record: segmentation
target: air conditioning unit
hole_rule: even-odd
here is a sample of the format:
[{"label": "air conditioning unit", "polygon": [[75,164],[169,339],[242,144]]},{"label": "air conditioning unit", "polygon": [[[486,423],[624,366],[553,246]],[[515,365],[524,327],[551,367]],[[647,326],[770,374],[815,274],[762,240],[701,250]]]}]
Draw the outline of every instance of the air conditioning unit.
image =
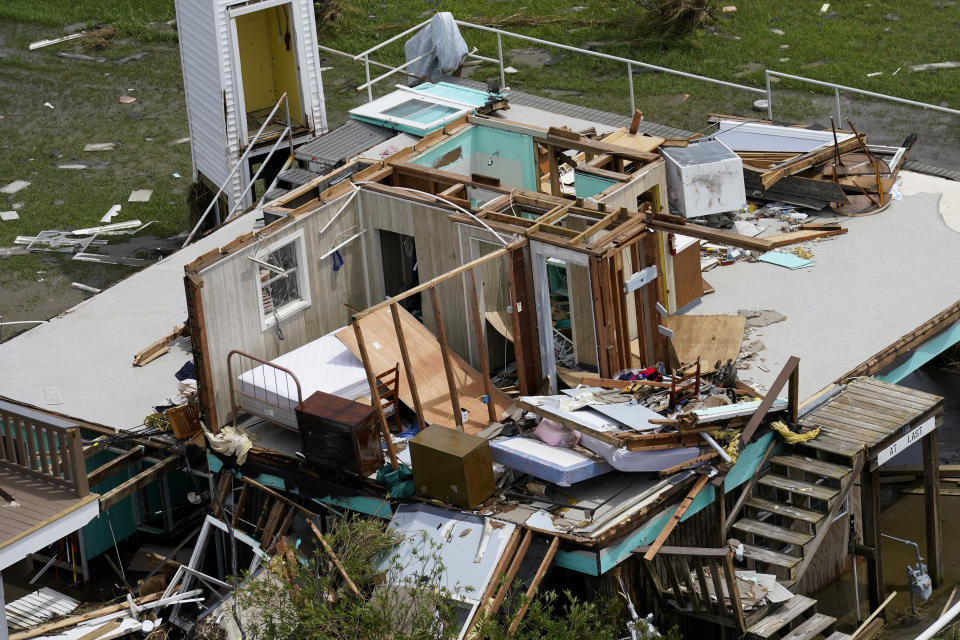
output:
[{"label": "air conditioning unit", "polygon": [[739,156],[722,142],[710,139],[699,142],[692,142],[686,147],[660,147],[666,163],[668,201],[671,209],[686,218],[694,218],[712,214],[734,211],[744,206],[746,202],[742,162]]}]

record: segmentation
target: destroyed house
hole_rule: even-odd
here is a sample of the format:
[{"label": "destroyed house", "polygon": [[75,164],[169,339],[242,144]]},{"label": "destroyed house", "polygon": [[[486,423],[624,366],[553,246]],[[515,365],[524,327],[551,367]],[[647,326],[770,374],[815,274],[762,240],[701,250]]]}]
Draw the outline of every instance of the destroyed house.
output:
[{"label": "destroyed house", "polygon": [[[228,545],[239,568],[255,574],[262,561],[283,552],[286,537],[322,536],[328,518],[347,510],[386,520],[401,533],[431,532],[452,578],[474,588],[460,603],[463,638],[480,612],[498,613],[515,577],[531,590],[556,584],[631,602],[664,629],[678,623],[685,637],[843,638],[831,603],[816,592],[849,570],[850,549],[866,563],[868,608],[881,614],[864,632],[881,627],[886,573],[880,548],[879,467],[922,440],[925,508],[922,546],[933,584],[942,582],[937,426],[944,400],[895,383],[959,339],[956,295],[946,287],[916,288],[915,273],[960,267],[938,200],[958,195],[950,181],[901,170],[910,146],[876,148],[854,131],[823,132],[731,117],[718,118],[719,132],[702,140],[688,132],[514,92],[488,93],[477,82],[448,78],[398,90],[355,109],[349,122],[296,148],[300,164],[261,209],[253,209],[51,321],[0,345],[0,357],[19,366],[0,369],[0,467],[33,480],[11,477],[0,488],[27,505],[36,491],[64,493],[51,516],[57,528],[25,521],[0,548],[86,574],[92,561],[127,580],[110,554],[139,533],[176,537],[177,548],[139,555],[170,571],[151,602],[138,598],[117,629],[140,625],[134,606],[167,607],[165,617],[186,630],[199,620],[231,626]],[[862,152],[874,175],[829,175],[831,156]],[[750,199],[769,215],[721,228],[705,216],[730,213]],[[911,271],[886,257],[892,236],[917,264]],[[852,207],[840,218],[797,212],[826,210],[829,204]],[[77,546],[67,563],[52,550],[57,539]],[[96,368],[50,366],[62,354]],[[903,200],[888,196],[899,173]]]}]

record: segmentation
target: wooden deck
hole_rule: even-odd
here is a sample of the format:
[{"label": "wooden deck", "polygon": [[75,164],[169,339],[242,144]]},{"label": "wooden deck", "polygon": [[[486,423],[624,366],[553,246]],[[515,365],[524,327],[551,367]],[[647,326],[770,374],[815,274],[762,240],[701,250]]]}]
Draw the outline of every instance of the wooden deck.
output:
[{"label": "wooden deck", "polygon": [[89,502],[100,499],[97,494],[89,494],[79,499],[73,490],[58,486],[44,480],[23,475],[21,472],[0,468],[0,487],[13,496],[18,506],[8,506],[4,500],[0,501],[0,549],[4,548],[48,524],[68,514]]},{"label": "wooden deck", "polygon": [[943,411],[943,399],[939,396],[876,380],[872,378],[859,378],[848,383],[845,389],[804,417],[800,422],[806,430],[821,427],[820,436],[803,444],[809,447],[849,457],[866,448],[868,459],[874,460],[878,452],[884,449],[914,427]]}]

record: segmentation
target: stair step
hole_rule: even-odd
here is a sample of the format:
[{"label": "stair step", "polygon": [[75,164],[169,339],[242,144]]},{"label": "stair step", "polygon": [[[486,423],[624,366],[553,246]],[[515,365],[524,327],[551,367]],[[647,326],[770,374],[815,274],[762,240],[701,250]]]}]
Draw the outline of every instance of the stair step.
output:
[{"label": "stair step", "polygon": [[780,455],[772,458],[771,463],[781,465],[792,468],[799,469],[833,479],[842,479],[853,470],[848,467],[819,460],[811,457],[796,455]]},{"label": "stair step", "polygon": [[800,562],[801,558],[778,552],[770,549],[744,544],[744,557],[752,559],[756,561],[785,568],[786,569],[791,569]]},{"label": "stair step", "polygon": [[745,504],[749,506],[779,515],[783,515],[794,519],[810,523],[818,523],[825,517],[825,513],[798,507],[754,496],[749,498]]},{"label": "stair step", "polygon": [[772,613],[756,622],[747,629],[747,634],[763,638],[769,638],[785,626],[816,604],[816,600],[797,594]]},{"label": "stair step", "polygon": [[298,187],[303,185],[320,176],[320,174],[304,169],[298,167],[294,167],[277,175],[278,182],[286,182],[294,187]]},{"label": "stair step", "polygon": [[836,631],[826,638],[826,640],[850,640],[851,636],[847,634],[842,633],[838,631]]},{"label": "stair step", "polygon": [[835,624],[837,618],[818,613],[816,613],[788,634],[781,640],[811,640],[825,631]]},{"label": "stair step", "polygon": [[759,535],[765,538],[789,544],[801,546],[813,539],[812,535],[805,533],[788,529],[760,521],[747,518],[743,518],[733,524],[734,529]]},{"label": "stair step", "polygon": [[766,474],[759,479],[758,483],[763,486],[767,486],[788,491],[800,496],[809,496],[817,499],[826,501],[838,495],[839,491],[830,487],[794,480],[774,474]]}]

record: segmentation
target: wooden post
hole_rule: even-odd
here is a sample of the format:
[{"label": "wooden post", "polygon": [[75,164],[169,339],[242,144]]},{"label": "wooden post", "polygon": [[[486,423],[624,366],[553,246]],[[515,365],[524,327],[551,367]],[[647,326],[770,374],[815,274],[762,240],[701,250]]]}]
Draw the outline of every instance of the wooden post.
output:
[{"label": "wooden post", "polygon": [[932,582],[935,588],[941,585],[943,581],[942,537],[940,512],[939,475],[939,454],[938,431],[936,429],[922,438],[923,447],[925,500],[926,534],[926,559]]},{"label": "wooden post", "polygon": [[653,356],[653,362],[669,362],[669,350],[666,336],[662,335],[657,329],[657,325],[661,323],[661,319],[656,309],[657,302],[665,305],[663,298],[662,278],[666,278],[664,267],[659,258],[658,233],[647,233],[644,237],[644,266],[656,265],[658,275],[656,280],[647,287],[647,317],[652,326]]},{"label": "wooden post", "polygon": [[873,553],[866,557],[868,584],[867,588],[870,609],[875,610],[882,604],[884,592],[883,571],[881,552],[880,511],[879,496],[879,470],[869,471],[870,462],[868,458],[864,465],[861,480],[861,501],[863,540],[864,546],[873,549]]},{"label": "wooden post", "polygon": [[85,458],[83,454],[83,444],[80,429],[75,427],[71,427],[66,430],[66,434],[68,442],[68,454],[70,458],[70,467],[73,478],[75,490],[77,497],[85,497],[89,492],[89,487],[86,469]]},{"label": "wooden post", "polygon": [[[635,290],[632,294],[634,303],[639,356],[640,356],[641,366],[645,365],[650,362],[647,349],[646,326],[646,314],[644,313],[643,294],[644,287]],[[635,241],[630,244],[630,250],[633,272],[638,272],[642,269],[641,264],[639,246],[639,242]]]},{"label": "wooden post", "polygon": [[426,429],[427,425],[423,415],[423,411],[415,381],[414,374],[404,336],[400,318],[400,311],[397,303],[391,303],[390,309],[397,338],[406,377],[413,401],[415,411],[420,430]]},{"label": "wooden post", "polygon": [[440,308],[438,295],[436,287],[430,287],[432,304],[437,331],[437,336],[439,341],[453,412],[454,421],[459,431],[464,431],[460,407],[459,399],[456,387],[445,332],[442,315]]},{"label": "wooden post", "polygon": [[706,475],[700,475],[696,482],[687,495],[678,506],[644,556],[644,560],[648,561],[652,561],[671,533],[694,500],[706,484],[710,478]]},{"label": "wooden post", "polygon": [[561,196],[561,189],[558,164],[557,159],[556,148],[552,145],[547,144],[548,154],[549,172],[550,176],[551,192],[552,196]]},{"label": "wooden post", "polygon": [[796,424],[799,420],[799,364],[797,364],[790,375],[788,391],[788,405],[791,423]]},{"label": "wooden post", "polygon": [[[532,530],[527,529],[521,542],[506,573],[505,574],[495,597],[489,608],[489,615],[495,615],[502,604],[517,572],[530,546],[533,536]],[[495,576],[494,579],[500,578]]]},{"label": "wooden post", "polygon": [[378,390],[375,373],[374,375],[358,319],[352,322],[361,358],[366,372],[371,394],[371,401],[376,411],[392,466],[395,471],[399,467],[396,454]]},{"label": "wooden post", "polygon": [[529,267],[528,248],[520,247],[510,251],[506,257],[511,309],[510,319],[514,338],[514,350],[519,391],[523,395],[536,395],[540,390],[542,373],[536,316],[536,306],[532,301],[531,293],[533,289],[532,274]]},{"label": "wooden post", "polygon": [[716,528],[717,536],[717,547],[723,547],[726,543],[726,509],[724,488],[722,485],[714,487],[717,516]]},{"label": "wooden post", "polygon": [[493,387],[490,376],[487,347],[485,339],[483,317],[480,310],[476,284],[475,271],[472,269],[466,272],[469,280],[469,298],[478,352],[478,356],[480,360],[484,386],[484,392],[487,397],[488,418],[491,423],[497,421],[496,408],[492,400]]}]

